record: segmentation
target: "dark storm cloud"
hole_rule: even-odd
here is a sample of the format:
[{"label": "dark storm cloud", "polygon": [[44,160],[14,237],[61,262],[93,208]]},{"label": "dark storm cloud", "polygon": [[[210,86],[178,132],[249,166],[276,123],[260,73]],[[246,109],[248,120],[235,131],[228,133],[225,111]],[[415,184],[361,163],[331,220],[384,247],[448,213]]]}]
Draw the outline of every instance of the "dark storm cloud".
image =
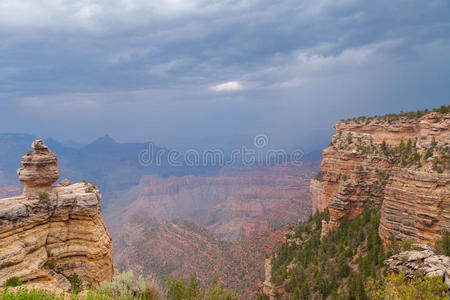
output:
[{"label": "dark storm cloud", "polygon": [[364,1],[342,0],[302,1],[296,0],[268,1],[201,1],[160,0],[156,1],[123,0],[119,1],[19,1],[7,0],[0,3],[0,99],[5,107],[0,114],[6,120],[13,118],[22,122],[3,122],[2,131],[24,131],[60,137],[70,134],[70,138],[85,140],[107,132],[123,140],[177,138],[181,136],[192,136],[251,134],[262,131],[278,136],[284,135],[286,140],[305,139],[312,130],[328,134],[331,122],[356,114],[374,114],[436,106],[448,102],[450,66],[450,1]]}]

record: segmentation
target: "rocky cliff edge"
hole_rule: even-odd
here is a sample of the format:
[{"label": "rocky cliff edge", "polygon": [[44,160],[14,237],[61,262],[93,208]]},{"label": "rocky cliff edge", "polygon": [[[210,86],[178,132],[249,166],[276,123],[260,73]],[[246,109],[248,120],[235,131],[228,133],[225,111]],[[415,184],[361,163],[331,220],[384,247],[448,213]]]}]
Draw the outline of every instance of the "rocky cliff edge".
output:
[{"label": "rocky cliff edge", "polygon": [[100,206],[101,194],[95,186],[86,182],[82,183],[70,184],[67,180],[63,180],[59,185],[53,186],[59,177],[59,170],[56,155],[49,150],[40,139],[32,143],[33,151],[29,151],[22,159],[23,168],[18,170],[19,180],[24,184],[24,191],[22,196],[0,199],[0,285],[4,283],[8,278],[17,277],[28,283],[42,282],[51,284],[65,289],[71,287],[68,278],[76,273],[85,285],[96,283],[112,278],[114,270],[113,265],[111,238],[102,219]]}]

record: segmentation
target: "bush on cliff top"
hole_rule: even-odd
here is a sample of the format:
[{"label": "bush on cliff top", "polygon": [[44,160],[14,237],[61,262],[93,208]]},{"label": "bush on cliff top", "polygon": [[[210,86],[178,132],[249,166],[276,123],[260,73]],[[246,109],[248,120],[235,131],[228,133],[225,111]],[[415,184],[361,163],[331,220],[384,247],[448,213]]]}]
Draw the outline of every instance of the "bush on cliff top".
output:
[{"label": "bush on cliff top", "polygon": [[22,285],[22,280],[20,278],[16,277],[11,277],[6,280],[4,284],[4,287],[16,287]]},{"label": "bush on cliff top", "polygon": [[437,112],[442,114],[446,114],[450,112],[450,105],[443,105],[439,107],[431,110],[431,111],[427,109],[408,112],[393,113],[387,114],[380,116],[363,116],[352,118],[345,120],[341,120],[344,121],[357,121],[358,123],[364,121],[367,123],[370,120],[378,118],[390,121],[394,121],[399,119],[401,117],[406,117],[410,119],[418,119],[427,114],[431,112]]},{"label": "bush on cliff top", "polygon": [[0,292],[0,300],[15,300],[19,299],[26,300],[63,300],[64,296],[63,295],[57,296],[53,293],[47,291],[41,290],[26,290],[28,289],[9,290],[7,289]]},{"label": "bush on cliff top", "polygon": [[99,290],[100,293],[107,295],[115,299],[159,299],[159,290],[152,285],[148,284],[142,277],[135,278],[134,274],[130,271],[116,275],[112,280],[101,283]]},{"label": "bush on cliff top", "polygon": [[435,244],[435,248],[438,254],[449,256],[450,256],[450,232],[446,231],[442,236],[442,238]]},{"label": "bush on cliff top", "polygon": [[212,284],[206,288],[201,288],[197,278],[194,276],[188,281],[184,278],[178,281],[170,278],[166,278],[166,285],[168,289],[166,297],[169,300],[233,300],[238,299],[238,295],[233,291],[222,286],[217,280],[213,280]]}]

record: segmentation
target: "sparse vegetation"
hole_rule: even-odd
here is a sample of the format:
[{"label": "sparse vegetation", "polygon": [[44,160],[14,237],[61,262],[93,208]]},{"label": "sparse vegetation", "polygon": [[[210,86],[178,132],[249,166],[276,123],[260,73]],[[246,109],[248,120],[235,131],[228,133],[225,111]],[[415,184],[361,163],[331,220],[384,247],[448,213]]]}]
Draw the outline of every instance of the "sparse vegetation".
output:
[{"label": "sparse vegetation", "polygon": [[55,265],[55,261],[53,260],[47,260],[44,264],[44,268],[49,269],[54,269]]},{"label": "sparse vegetation", "polygon": [[73,273],[68,279],[71,285],[71,293],[76,294],[78,294],[82,289],[82,284],[81,280],[78,275],[77,273]]},{"label": "sparse vegetation", "polygon": [[450,109],[450,105],[443,105],[438,108],[436,108],[431,111],[427,109],[408,112],[393,113],[387,114],[380,116],[363,116],[352,118],[345,120],[341,120],[347,122],[351,121],[359,123],[363,123],[368,124],[374,120],[381,120],[390,122],[401,119],[402,117],[410,119],[418,119],[431,112],[437,112],[443,114],[449,113]]},{"label": "sparse vegetation", "polygon": [[14,287],[21,286],[23,282],[22,281],[20,278],[16,277],[11,277],[6,280],[4,284],[4,287]]},{"label": "sparse vegetation", "polygon": [[450,256],[450,232],[446,231],[445,231],[442,236],[440,240],[436,242],[435,247],[436,250],[438,254],[447,255],[445,256]]},{"label": "sparse vegetation", "polygon": [[[53,293],[47,291],[41,290],[29,290],[21,288],[22,289],[13,290],[9,290],[7,289],[1,292],[0,293],[0,300],[15,300],[19,299],[26,300],[63,300],[64,296],[63,295],[57,296]],[[92,299],[94,298],[89,298]]]},{"label": "sparse vegetation", "polygon": [[90,183],[92,184],[86,183],[89,185],[85,190],[86,193],[93,193],[98,190],[98,185],[94,182]]},{"label": "sparse vegetation", "polygon": [[46,192],[40,192],[39,195],[39,202],[43,204],[48,204],[50,202],[50,198],[48,193]]},{"label": "sparse vegetation", "polygon": [[322,171],[319,171],[314,177],[315,180],[322,182],[323,180],[323,176]]},{"label": "sparse vegetation", "polygon": [[112,280],[104,282],[100,285],[99,292],[115,299],[157,299],[161,297],[160,290],[154,282],[150,284],[140,277],[136,278],[133,273],[131,271],[117,274]]},{"label": "sparse vegetation", "polygon": [[167,294],[167,299],[170,300],[231,300],[238,299],[238,295],[233,291],[222,286],[217,280],[213,280],[212,284],[206,288],[201,288],[199,283],[195,276],[192,276],[188,282],[184,277],[179,281],[168,278],[166,280],[166,285],[168,289]]},{"label": "sparse vegetation", "polygon": [[366,290],[369,299],[377,300],[386,299],[449,299],[449,295],[447,293],[447,286],[440,277],[428,277],[412,279],[408,279],[404,274],[400,273],[401,274],[389,274],[383,277],[383,279],[378,281],[377,280],[369,279]]}]

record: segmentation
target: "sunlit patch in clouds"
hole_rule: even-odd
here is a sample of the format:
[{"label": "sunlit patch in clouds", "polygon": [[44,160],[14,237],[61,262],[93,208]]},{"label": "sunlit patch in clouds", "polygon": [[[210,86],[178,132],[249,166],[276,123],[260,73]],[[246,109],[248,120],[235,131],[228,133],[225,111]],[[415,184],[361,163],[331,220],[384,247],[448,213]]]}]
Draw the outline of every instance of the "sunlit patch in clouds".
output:
[{"label": "sunlit patch in clouds", "polygon": [[243,90],[244,88],[243,84],[237,81],[231,81],[223,83],[211,87],[210,89],[217,92],[236,91]]}]

